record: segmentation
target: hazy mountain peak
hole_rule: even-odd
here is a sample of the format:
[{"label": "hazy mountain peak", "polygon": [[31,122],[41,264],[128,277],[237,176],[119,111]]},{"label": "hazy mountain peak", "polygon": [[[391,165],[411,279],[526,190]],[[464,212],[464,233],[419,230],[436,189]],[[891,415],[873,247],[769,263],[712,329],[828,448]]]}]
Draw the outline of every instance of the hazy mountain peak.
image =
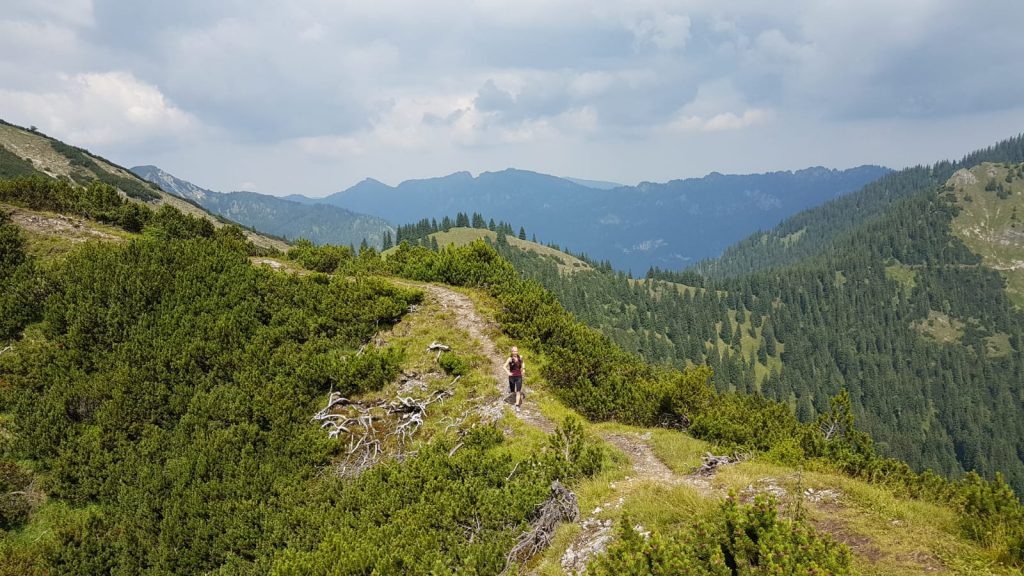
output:
[{"label": "hazy mountain peak", "polygon": [[[295,201],[304,197],[294,195],[289,199],[245,191],[225,193],[211,191],[176,177],[154,166],[138,166],[131,170],[141,177],[160,185],[164,190],[197,203],[207,210],[247,226],[290,239],[305,238],[317,243],[349,244],[358,245],[365,239],[372,245],[382,246],[384,232],[393,232],[392,227],[383,219],[353,212],[338,206],[328,206]],[[375,189],[390,188],[384,184],[368,178],[356,185]]]},{"label": "hazy mountain peak", "polygon": [[541,237],[599,260],[608,260],[621,269],[645,270],[651,266],[676,267],[681,263],[717,255],[727,246],[755,230],[773,226],[787,216],[855,190],[886,173],[885,168],[832,170],[813,168],[803,175],[786,172],[729,176],[716,172],[704,177],[658,183],[644,182],[636,186],[589,187],[565,178],[511,167],[498,171],[481,173],[475,178],[467,171],[436,178],[405,181],[394,187],[362,183],[319,201],[379,216],[397,223],[414,223],[424,218],[440,220],[460,213],[478,213],[487,218],[503,219]]}]

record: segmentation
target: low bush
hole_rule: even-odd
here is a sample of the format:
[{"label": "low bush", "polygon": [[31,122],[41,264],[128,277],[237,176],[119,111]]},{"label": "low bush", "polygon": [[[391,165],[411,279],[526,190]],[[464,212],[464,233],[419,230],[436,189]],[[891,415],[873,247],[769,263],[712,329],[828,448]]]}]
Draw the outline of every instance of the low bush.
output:
[{"label": "low bush", "polygon": [[683,574],[699,576],[768,576],[828,574],[838,576],[851,573],[851,551],[844,545],[836,542],[826,534],[818,534],[804,521],[779,517],[776,503],[772,497],[758,496],[752,505],[742,505],[731,495],[715,512],[688,529],[668,536],[658,533],[642,535],[625,518],[619,531],[619,538],[588,568],[588,572],[600,576],[639,575],[662,576]]},{"label": "low bush", "polygon": [[450,351],[444,351],[438,359],[438,363],[445,373],[452,376],[462,376],[468,373],[470,368],[469,364],[465,359],[454,352]]}]

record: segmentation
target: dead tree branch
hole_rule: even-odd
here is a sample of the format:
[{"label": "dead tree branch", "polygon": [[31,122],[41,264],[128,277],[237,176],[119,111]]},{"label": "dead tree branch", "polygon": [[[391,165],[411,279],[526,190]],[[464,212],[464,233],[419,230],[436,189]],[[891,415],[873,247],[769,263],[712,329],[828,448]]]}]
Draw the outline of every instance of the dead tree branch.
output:
[{"label": "dead tree branch", "polygon": [[327,405],[313,416],[312,420],[320,423],[320,428],[328,430],[328,438],[342,438],[348,440],[348,451],[338,467],[338,473],[344,476],[354,476],[371,467],[385,456],[385,443],[392,447],[394,457],[401,458],[406,446],[423,424],[427,408],[432,404],[442,402],[455,394],[451,389],[435,390],[425,398],[419,399],[409,396],[398,396],[390,402],[379,400],[354,401],[343,397],[339,392],[332,392],[329,396]]},{"label": "dead tree branch", "polygon": [[531,558],[549,546],[554,535],[555,530],[560,522],[576,522],[579,518],[579,509],[576,495],[556,480],[552,483],[549,497],[538,509],[528,531],[521,536],[506,558],[506,566],[501,575],[510,574],[513,568],[521,566]]},{"label": "dead tree branch", "polygon": [[435,362],[439,361],[440,355],[444,352],[450,351],[452,349],[450,347],[441,343],[435,341],[427,347],[429,351],[436,351],[437,353],[435,358]]},{"label": "dead tree branch", "polygon": [[735,463],[740,461],[741,457],[737,455],[730,455],[720,456],[714,455],[709,452],[702,457],[702,465],[694,471],[693,475],[700,476],[713,476],[717,471],[719,467],[726,465]]}]

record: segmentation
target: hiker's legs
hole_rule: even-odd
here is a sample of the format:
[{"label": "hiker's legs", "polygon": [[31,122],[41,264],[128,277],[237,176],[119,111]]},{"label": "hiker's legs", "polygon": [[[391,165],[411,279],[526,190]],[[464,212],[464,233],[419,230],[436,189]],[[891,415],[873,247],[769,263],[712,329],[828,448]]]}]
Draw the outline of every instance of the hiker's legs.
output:
[{"label": "hiker's legs", "polygon": [[517,407],[521,405],[522,399],[522,376],[512,376],[509,381],[510,383],[510,391],[515,393],[515,404]]}]

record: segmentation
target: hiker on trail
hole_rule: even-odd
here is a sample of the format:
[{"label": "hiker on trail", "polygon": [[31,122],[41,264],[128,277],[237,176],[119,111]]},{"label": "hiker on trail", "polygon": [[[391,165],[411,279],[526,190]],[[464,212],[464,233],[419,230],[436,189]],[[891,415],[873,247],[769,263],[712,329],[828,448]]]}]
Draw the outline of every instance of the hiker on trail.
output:
[{"label": "hiker on trail", "polygon": [[508,376],[509,386],[510,393],[515,393],[515,405],[517,410],[520,408],[522,400],[522,391],[524,367],[524,363],[523,358],[519,355],[518,348],[514,346],[511,349],[511,354],[506,360],[504,364],[504,368]]}]

